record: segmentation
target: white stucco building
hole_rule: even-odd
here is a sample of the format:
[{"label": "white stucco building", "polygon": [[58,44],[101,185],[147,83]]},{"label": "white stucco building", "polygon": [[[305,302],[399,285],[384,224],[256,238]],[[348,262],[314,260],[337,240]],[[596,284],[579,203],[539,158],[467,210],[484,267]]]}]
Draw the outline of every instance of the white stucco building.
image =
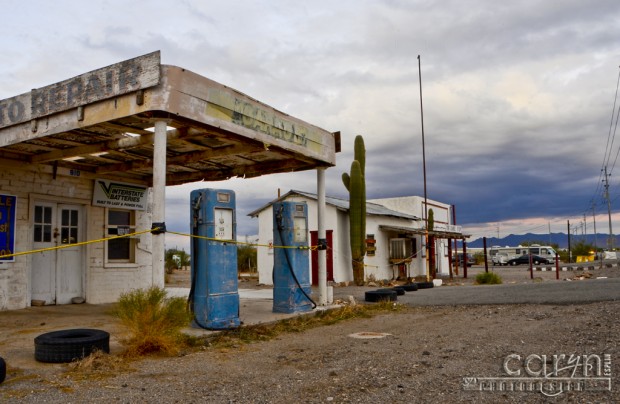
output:
[{"label": "white stucco building", "polygon": [[[367,201],[366,235],[369,249],[365,258],[365,279],[375,279],[379,280],[426,275],[426,262],[424,245],[424,198],[414,196],[371,200]],[[348,200],[330,197],[326,197],[325,223],[328,248],[327,253],[327,281],[344,282],[353,280],[349,239]],[[310,245],[317,245],[317,194],[293,190],[252,212],[248,215],[259,219],[259,244],[273,244],[273,203],[277,201],[306,202],[308,207],[308,227]],[[449,273],[449,240],[464,238],[460,226],[452,226],[450,205],[435,201],[427,200],[428,208],[433,209],[435,221],[434,232],[436,239],[435,251],[437,266],[437,273],[441,275]],[[273,248],[259,248],[257,254],[259,282],[265,284],[272,284],[273,257]],[[310,255],[311,282],[316,285],[318,280],[317,274],[316,252]]]}]

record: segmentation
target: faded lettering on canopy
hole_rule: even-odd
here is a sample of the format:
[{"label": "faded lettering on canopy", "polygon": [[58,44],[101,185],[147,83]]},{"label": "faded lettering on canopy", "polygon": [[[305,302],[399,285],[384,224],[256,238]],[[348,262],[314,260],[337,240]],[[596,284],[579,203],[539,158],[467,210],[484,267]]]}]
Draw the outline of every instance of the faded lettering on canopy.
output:
[{"label": "faded lettering on canopy", "polygon": [[244,97],[230,90],[209,89],[206,112],[209,116],[239,125],[273,137],[277,139],[281,139],[316,152],[322,152],[322,138],[316,127],[304,123],[248,97]]},{"label": "faded lettering on canopy", "polygon": [[160,52],[156,51],[133,59],[128,60],[86,73],[76,77],[38,89],[34,89],[28,93],[0,101],[0,128],[6,127],[95,102],[160,84]]}]

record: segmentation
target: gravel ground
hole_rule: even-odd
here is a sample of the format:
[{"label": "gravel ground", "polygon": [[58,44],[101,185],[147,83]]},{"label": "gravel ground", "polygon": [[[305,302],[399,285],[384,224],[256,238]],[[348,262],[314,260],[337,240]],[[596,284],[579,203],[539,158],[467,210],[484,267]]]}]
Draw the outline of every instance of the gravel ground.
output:
[{"label": "gravel ground", "polygon": [[[28,403],[73,403],[96,402],[141,403],[227,403],[354,402],[364,403],[393,402],[620,402],[620,391],[614,383],[620,371],[618,363],[618,346],[620,301],[575,305],[498,305],[443,307],[411,307],[365,319],[349,320],[299,333],[284,334],[271,341],[240,345],[226,349],[208,349],[172,358],[154,358],[131,363],[132,369],[117,371],[115,375],[93,374],[81,378],[79,373],[66,373],[67,365],[52,365],[28,369],[9,369],[9,378],[0,387],[0,400]],[[546,366],[552,367],[553,355],[568,355],[558,359],[560,365],[567,366],[569,355],[610,355],[602,369],[611,379],[611,391],[565,391],[555,397],[549,397],[540,392],[488,391],[471,391],[464,389],[465,378],[493,378],[508,377],[503,363],[509,355],[520,355],[509,360],[509,370],[526,372],[525,359],[533,354],[530,371],[540,371],[541,358],[547,358]],[[524,269],[502,273],[508,282],[532,282]],[[616,268],[588,272],[592,276],[618,276]],[[559,375],[569,377],[570,371],[575,370],[574,378],[583,375],[584,367],[577,365]],[[352,338],[354,332],[369,337],[385,333],[381,338]],[[575,272],[562,277],[575,279],[584,274]],[[554,273],[550,280],[544,277],[536,282],[556,282]],[[347,294],[347,288],[338,288],[337,294]]]}]

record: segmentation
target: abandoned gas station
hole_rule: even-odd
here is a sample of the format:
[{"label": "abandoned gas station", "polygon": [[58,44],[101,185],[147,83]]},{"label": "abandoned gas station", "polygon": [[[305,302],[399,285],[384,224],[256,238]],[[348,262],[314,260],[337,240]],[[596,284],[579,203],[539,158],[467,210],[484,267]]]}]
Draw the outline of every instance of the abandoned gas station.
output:
[{"label": "abandoned gas station", "polygon": [[[86,73],[73,78],[0,101],[0,280],[0,310],[25,308],[36,302],[47,304],[70,304],[76,297],[95,304],[116,301],[120,294],[132,289],[164,285],[165,186],[200,181],[219,181],[234,177],[248,178],[275,173],[315,169],[317,174],[318,216],[318,238],[325,239],[324,213],[325,205],[324,169],[335,165],[335,155],[340,149],[339,134],[330,132],[288,115],[237,91],[179,67],[161,64],[159,51]],[[319,304],[325,304],[325,250],[319,252]]]}]

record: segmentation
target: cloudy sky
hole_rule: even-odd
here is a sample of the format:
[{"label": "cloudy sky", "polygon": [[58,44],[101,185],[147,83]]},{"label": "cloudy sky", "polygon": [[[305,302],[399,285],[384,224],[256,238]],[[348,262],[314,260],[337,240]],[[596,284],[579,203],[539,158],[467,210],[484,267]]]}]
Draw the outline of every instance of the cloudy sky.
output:
[{"label": "cloudy sky", "polygon": [[[586,230],[592,233],[594,205],[598,232],[607,232],[607,209],[602,197],[601,168],[608,165],[612,212],[620,203],[620,182],[614,172],[620,141],[615,141],[615,102],[620,60],[620,4],[615,0],[502,1],[482,0],[348,0],[146,1],[0,0],[2,11],[0,19],[0,100],[150,52],[161,49],[162,63],[180,66],[243,92],[274,107],[330,131],[342,132],[343,152],[337,156],[338,166],[327,170],[327,194],[333,196],[346,196],[339,176],[350,166],[354,135],[363,134],[367,150],[367,186],[369,199],[423,194],[422,146],[417,55],[421,60],[428,198],[456,205],[457,220],[472,237],[566,231],[566,220],[579,227],[586,214]],[[257,221],[246,218],[248,212],[292,188],[316,193],[316,172],[306,172],[216,183],[196,183],[167,189],[167,228],[188,232],[189,192],[197,188],[217,187],[236,190],[240,236],[256,234]]]}]

